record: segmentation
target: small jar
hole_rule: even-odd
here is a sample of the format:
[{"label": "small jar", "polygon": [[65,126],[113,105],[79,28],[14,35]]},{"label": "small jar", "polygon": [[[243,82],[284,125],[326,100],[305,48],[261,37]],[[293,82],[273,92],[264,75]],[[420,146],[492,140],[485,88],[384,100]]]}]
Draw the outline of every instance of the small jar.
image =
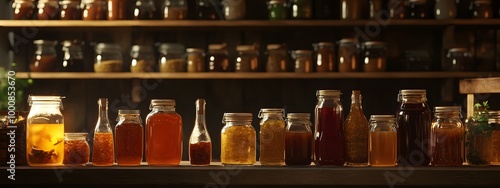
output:
[{"label": "small jar", "polygon": [[371,42],[367,42],[363,43],[363,71],[366,72],[382,72],[386,71],[387,64],[386,55],[386,44],[383,42],[373,41],[369,41]]},{"label": "small jar", "polygon": [[389,14],[391,19],[404,19],[408,18],[408,11],[407,0],[390,0],[388,4],[389,10]]},{"label": "small jar", "polygon": [[446,61],[443,63],[442,68],[445,71],[472,71],[475,69],[474,62],[472,56],[472,55],[468,49],[464,48],[453,48],[448,50],[448,52],[446,56]]},{"label": "small jar", "polygon": [[384,16],[382,10],[384,10],[383,4],[383,0],[369,0],[369,18],[375,19],[379,19],[384,18],[381,16]]},{"label": "small jar", "polygon": [[401,64],[401,70],[406,71],[429,71],[432,64],[432,60],[431,60],[428,52],[427,51],[413,50],[409,50],[405,51],[405,56],[403,61]]},{"label": "small jar", "polygon": [[61,7],[60,14],[61,20],[81,20],[82,18],[82,13],[81,4],[79,0],[63,0],[59,2]]},{"label": "small jar", "polygon": [[245,18],[246,10],[246,4],[245,0],[223,0],[222,2],[223,6],[224,14],[226,20],[240,20]]},{"label": "small jar", "polygon": [[118,166],[139,166],[142,161],[143,155],[143,149],[144,145],[143,141],[144,135],[142,120],[140,116],[140,110],[119,110],[117,119],[117,123],[115,129],[115,154],[116,162]]},{"label": "small jar", "polygon": [[157,12],[155,4],[153,1],[154,0],[137,0],[135,4],[134,10],[133,13],[133,18],[136,20],[154,20],[156,17],[156,12]]},{"label": "small jar", "polygon": [[58,0],[39,0],[37,5],[38,11],[38,20],[55,20],[59,19],[59,4]]},{"label": "small jar", "polygon": [[356,72],[360,70],[359,59],[359,49],[358,49],[354,39],[347,38],[340,40],[338,43],[338,66],[339,72]]},{"label": "small jar", "polygon": [[160,45],[159,50],[160,54],[159,61],[159,72],[186,72],[186,62],[184,56],[185,52],[185,48],[184,45],[176,43],[165,43]]},{"label": "small jar", "polygon": [[259,70],[258,51],[251,45],[238,45],[237,48],[238,54],[236,58],[235,65],[235,72],[258,72]]},{"label": "small jar", "polygon": [[452,19],[456,18],[457,10],[456,4],[456,0],[436,0],[434,11],[436,19]]},{"label": "small jar", "polygon": [[427,0],[409,0],[409,18],[416,19],[426,19],[430,18],[429,12],[429,8],[427,4]]},{"label": "small jar", "polygon": [[56,69],[56,65],[57,59],[55,47],[57,45],[57,41],[41,40],[36,40],[32,42],[36,45],[36,48],[35,55],[30,65],[30,71],[33,72],[54,72]]},{"label": "small jar", "polygon": [[310,165],[312,161],[312,152],[313,148],[312,137],[312,131],[311,129],[312,123],[310,120],[311,113],[288,113],[287,116],[287,123],[285,133],[285,165]]},{"label": "small jar", "polygon": [[199,48],[188,48],[186,49],[187,63],[187,72],[205,72],[205,54],[203,49]]},{"label": "small jar", "polygon": [[90,147],[87,140],[88,133],[65,133],[64,144],[64,157],[63,164],[69,166],[84,166],[89,162],[90,158]]},{"label": "small jar", "polygon": [[372,115],[370,118],[369,145],[369,165],[373,167],[387,167],[396,166],[397,160],[397,127],[396,118],[392,115]]},{"label": "small jar", "polygon": [[229,66],[228,53],[226,49],[226,45],[224,44],[211,44],[210,46],[209,44],[208,65],[208,71],[211,72],[228,72],[230,71]]},{"label": "small jar", "polygon": [[363,19],[365,18],[366,12],[368,12],[367,6],[369,1],[365,0],[340,0],[341,8],[340,18],[344,20],[356,20]]},{"label": "small jar", "polygon": [[160,17],[164,20],[182,20],[187,19],[187,17],[188,5],[187,0],[166,0],[162,10],[162,17]]},{"label": "small jar", "polygon": [[121,48],[120,46],[116,44],[104,43],[99,43],[95,48],[95,49],[96,56],[94,66],[94,71],[99,73],[102,72],[120,72],[122,71],[123,59]]},{"label": "small jar", "polygon": [[107,19],[110,20],[126,20],[127,18],[128,9],[127,4],[128,6],[129,1],[125,0],[107,0],[108,14]]},{"label": "small jar", "polygon": [[106,0],[82,0],[82,19],[85,20],[107,20],[107,4]]},{"label": "small jar", "polygon": [[477,19],[489,19],[493,17],[493,10],[491,4],[491,0],[474,0],[472,10],[473,14],[472,18]]},{"label": "small jar", "polygon": [[462,166],[463,162],[464,153],[463,149],[464,137],[464,125],[461,120],[461,106],[439,106],[435,108],[435,117],[432,121],[431,136],[431,164],[434,166]]},{"label": "small jar", "polygon": [[315,49],[314,57],[316,69],[317,72],[331,72],[335,71],[335,59],[334,44],[329,42],[319,42],[321,43],[313,44],[313,45],[316,50]]},{"label": "small jar", "polygon": [[472,2],[475,0],[456,0],[457,14],[457,18],[460,19],[470,19],[472,15]]},{"label": "small jar", "polygon": [[13,19],[16,20],[29,20],[33,19],[33,17],[35,9],[35,5],[34,0],[15,0],[12,4],[12,6],[14,14]]},{"label": "small jar", "polygon": [[500,111],[489,111],[489,117],[488,117],[491,128],[493,129],[492,134],[492,142],[493,140],[492,146],[493,146],[491,165],[500,165]]},{"label": "small jar", "polygon": [[155,64],[153,48],[150,46],[139,45],[135,45],[131,47],[130,57],[132,58],[130,67],[130,71],[133,72],[137,73],[142,72],[155,72]]},{"label": "small jar", "polygon": [[260,156],[259,160],[262,165],[271,166],[283,166],[285,163],[285,158],[284,154],[285,148],[285,130],[284,109],[274,109],[270,108],[268,109],[261,109],[258,117],[261,118],[260,125]]},{"label": "small jar", "polygon": [[292,56],[294,59],[294,72],[305,73],[309,73],[313,72],[313,66],[312,53],[314,53],[310,50],[296,50],[292,52]]},{"label": "small jar", "polygon": [[284,20],[288,19],[288,15],[287,4],[285,0],[271,0],[269,1],[268,2],[268,19],[271,20]]},{"label": "small jar", "polygon": [[286,72],[289,70],[288,61],[288,55],[285,46],[280,44],[271,44],[267,45],[267,57],[266,72]]},{"label": "small jar", "polygon": [[224,165],[238,165],[253,166],[256,161],[256,133],[254,128],[252,125],[252,113],[224,113],[223,119],[222,123],[225,124],[221,131],[221,163]]},{"label": "small jar", "polygon": [[290,0],[290,6],[288,6],[292,9],[290,11],[291,13],[290,18],[293,19],[312,19],[313,13],[313,9],[312,11],[313,4],[312,0]]},{"label": "small jar", "polygon": [[221,10],[219,4],[215,4],[219,2],[220,1],[202,0],[196,0],[196,5],[195,9],[196,14],[195,15],[196,19],[201,20],[220,20],[224,18],[223,14],[219,11],[217,10]]},{"label": "small jar", "polygon": [[64,55],[63,60],[61,67],[61,71],[68,72],[83,72],[84,68],[83,51],[80,43],[76,41],[64,41],[62,44],[62,50]]}]

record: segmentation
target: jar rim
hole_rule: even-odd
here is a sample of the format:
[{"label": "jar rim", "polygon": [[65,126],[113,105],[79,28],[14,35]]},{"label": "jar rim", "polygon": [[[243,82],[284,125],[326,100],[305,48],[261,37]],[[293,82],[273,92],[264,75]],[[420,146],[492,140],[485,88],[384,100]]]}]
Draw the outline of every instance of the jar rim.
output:
[{"label": "jar rim", "polygon": [[355,39],[353,38],[344,38],[340,40],[337,42],[340,44],[342,44],[355,43]]},{"label": "jar rim", "polygon": [[288,113],[287,116],[288,119],[301,118],[305,118],[309,119],[311,115],[311,113]]},{"label": "jar rim", "polygon": [[224,123],[232,121],[252,121],[253,115],[252,113],[224,113],[223,118],[222,124],[223,123]]},{"label": "jar rim", "polygon": [[435,113],[448,112],[461,112],[461,106],[436,106],[435,109]]},{"label": "jar rim", "polygon": [[66,132],[68,133],[64,133],[65,137],[87,137],[88,135],[88,133],[84,132]]},{"label": "jar rim", "polygon": [[186,52],[191,53],[195,52],[202,53],[205,51],[201,48],[188,48],[187,47]]},{"label": "jar rim", "polygon": [[426,90],[424,89],[403,89],[405,90],[400,90],[400,95],[424,95],[426,94]]},{"label": "jar rim", "polygon": [[153,51],[153,47],[148,45],[133,45],[131,48],[131,52],[143,52],[152,53]]},{"label": "jar rim", "polygon": [[310,55],[314,52],[311,50],[296,50],[294,51],[293,52],[293,53],[298,54]]},{"label": "jar rim", "polygon": [[208,47],[209,50],[216,50],[214,51],[221,50],[226,50],[226,46],[228,46],[224,43],[220,44],[209,44]]},{"label": "jar rim", "polygon": [[155,106],[174,106],[176,105],[176,101],[173,99],[153,99],[151,100],[150,109]]},{"label": "jar rim", "polygon": [[95,51],[110,50],[121,50],[121,46],[117,44],[111,43],[98,43],[95,48],[97,50]]},{"label": "jar rim", "polygon": [[466,48],[453,48],[449,49],[450,54],[451,53],[458,52],[468,52],[470,51]]},{"label": "jar rim", "polygon": [[267,47],[267,50],[279,50],[285,47],[283,46],[285,45],[279,44],[269,44],[265,47]]},{"label": "jar rim", "polygon": [[370,117],[370,121],[374,121],[389,120],[394,120],[395,122],[395,118],[396,119],[394,115],[371,115]]},{"label": "jar rim", "polygon": [[118,113],[120,115],[136,115],[140,114],[140,110],[119,110]]},{"label": "jar rim", "polygon": [[49,45],[53,46],[57,45],[57,41],[53,40],[48,40],[38,39],[40,40],[35,40],[34,39],[33,44],[38,45]]},{"label": "jar rim", "polygon": [[317,96],[327,96],[338,97],[342,94],[340,90],[317,90]]},{"label": "jar rim", "polygon": [[319,42],[315,44],[317,44],[317,46],[334,46],[334,43],[330,42]]},{"label": "jar rim", "polygon": [[274,114],[279,115],[280,113],[283,117],[284,113],[284,110],[285,112],[284,108],[264,108],[260,109],[260,111],[258,115],[259,118],[262,118],[263,116],[263,114]]}]

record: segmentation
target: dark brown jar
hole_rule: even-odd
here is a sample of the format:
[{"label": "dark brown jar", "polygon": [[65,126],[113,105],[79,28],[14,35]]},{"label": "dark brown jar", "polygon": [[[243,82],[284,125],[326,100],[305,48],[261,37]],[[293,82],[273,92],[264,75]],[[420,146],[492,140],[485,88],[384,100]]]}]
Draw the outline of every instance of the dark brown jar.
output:
[{"label": "dark brown jar", "polygon": [[155,2],[154,4],[153,0],[137,0],[135,4],[133,15],[133,18],[136,20],[151,20],[155,19],[156,11]]},{"label": "dark brown jar", "polygon": [[79,0],[62,0],[60,3],[61,10],[60,13],[61,20],[81,20],[82,18],[82,11]]},{"label": "dark brown jar", "polygon": [[61,65],[60,66],[60,70],[64,72],[83,72],[84,68],[83,53],[81,45],[81,43],[77,41],[63,41],[62,46],[63,55],[63,60]]},{"label": "dark brown jar", "polygon": [[127,1],[125,0],[107,0],[108,4],[108,20],[126,20],[127,18]]},{"label": "dark brown jar", "polygon": [[33,0],[15,0],[12,5],[14,16],[13,15],[14,20],[31,20],[33,17],[35,6],[35,4]]},{"label": "dark brown jar", "polygon": [[208,67],[208,71],[211,72],[229,72],[229,66],[228,53],[225,44],[211,44],[210,46],[209,44]]},{"label": "dark brown jar", "polygon": [[40,0],[37,5],[38,11],[38,20],[55,20],[59,19],[59,2],[56,0]]},{"label": "dark brown jar", "polygon": [[429,9],[429,7],[427,3],[427,0],[410,0],[409,3],[409,17],[413,19],[426,19],[430,18]]},{"label": "dark brown jar", "polygon": [[491,2],[491,0],[475,0],[473,3],[473,7],[472,11],[473,15],[472,18],[477,19],[488,19],[493,17],[493,12]]},{"label": "dark brown jar", "polygon": [[107,2],[104,0],[83,0],[82,3],[82,19],[85,20],[106,20],[107,18]]},{"label": "dark brown jar", "polygon": [[321,42],[319,43],[313,44],[314,49],[315,47],[314,58],[317,73],[318,72],[332,72],[336,70],[335,63],[335,57],[334,44],[329,42]]},{"label": "dark brown jar", "polygon": [[33,42],[37,47],[35,53],[35,55],[30,65],[30,68],[31,72],[51,72],[55,71],[57,58],[56,53],[55,47],[57,43],[56,41],[42,40],[36,40]]},{"label": "dark brown jar", "polygon": [[405,0],[392,0],[388,2],[389,13],[392,20],[393,19],[404,19],[408,18],[408,8],[406,5],[407,1]]}]

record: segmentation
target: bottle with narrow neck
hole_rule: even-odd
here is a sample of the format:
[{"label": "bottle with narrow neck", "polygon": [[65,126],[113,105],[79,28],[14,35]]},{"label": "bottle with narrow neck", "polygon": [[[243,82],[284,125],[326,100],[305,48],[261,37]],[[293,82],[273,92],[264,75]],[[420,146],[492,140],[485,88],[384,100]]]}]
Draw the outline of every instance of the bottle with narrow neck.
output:
[{"label": "bottle with narrow neck", "polygon": [[212,152],[211,139],[206,127],[205,114],[205,104],[206,104],[204,99],[198,99],[196,102],[196,118],[194,127],[190,138],[189,153],[189,158],[192,165],[206,166],[209,165],[212,159]]},{"label": "bottle with narrow neck", "polygon": [[367,119],[363,113],[362,106],[362,96],[360,90],[353,90],[351,98],[351,108],[349,113],[344,124],[345,155],[345,161],[347,166],[368,166],[368,146],[369,128]]},{"label": "bottle with narrow neck", "polygon": [[101,98],[98,100],[99,110],[99,115],[94,132],[93,144],[92,161],[93,166],[112,166],[114,163],[114,144],[113,133],[109,122],[108,113],[108,102],[107,98]]}]

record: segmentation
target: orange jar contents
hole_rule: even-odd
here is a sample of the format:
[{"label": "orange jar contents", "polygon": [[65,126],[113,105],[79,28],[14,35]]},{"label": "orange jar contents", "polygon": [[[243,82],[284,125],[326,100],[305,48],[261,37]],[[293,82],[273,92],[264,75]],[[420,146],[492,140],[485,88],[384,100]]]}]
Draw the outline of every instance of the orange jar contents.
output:
[{"label": "orange jar contents", "polygon": [[114,157],[113,134],[111,133],[95,133],[94,136],[93,148],[92,163],[95,166],[109,166],[113,165],[114,161]]},{"label": "orange jar contents", "polygon": [[118,119],[118,123],[115,128],[115,133],[116,139],[115,143],[116,157],[116,161],[118,166],[139,166],[142,161],[143,147],[143,128],[139,110],[119,110]]},{"label": "orange jar contents", "polygon": [[88,133],[65,133],[64,150],[64,159],[63,163],[66,165],[73,166],[73,165],[80,166],[84,166],[89,162],[90,156],[90,149],[89,145],[87,141],[87,137]]}]

